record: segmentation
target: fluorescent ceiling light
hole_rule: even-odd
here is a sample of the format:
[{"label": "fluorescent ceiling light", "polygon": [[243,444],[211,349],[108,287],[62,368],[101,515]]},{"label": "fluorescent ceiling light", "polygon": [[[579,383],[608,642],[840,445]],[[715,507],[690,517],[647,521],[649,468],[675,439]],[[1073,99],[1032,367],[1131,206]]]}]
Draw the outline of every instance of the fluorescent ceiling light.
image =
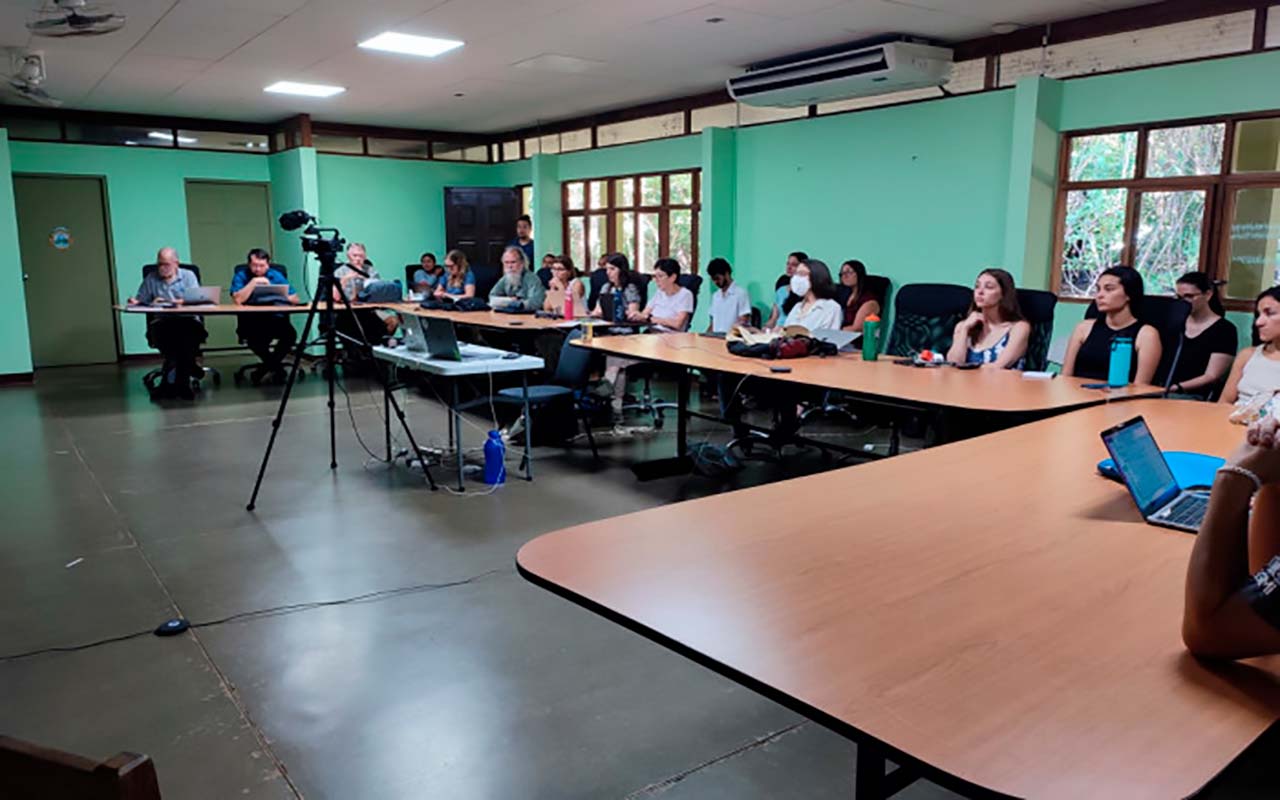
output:
[{"label": "fluorescent ceiling light", "polygon": [[388,31],[358,44],[362,48],[426,57],[435,57],[462,46],[464,42],[460,41],[413,35]]},{"label": "fluorescent ceiling light", "polygon": [[[160,131],[151,131],[146,135],[150,138],[171,142],[175,141],[173,135],[169,133]],[[178,136],[177,141],[181,144],[192,144],[197,143],[198,139],[191,137]]]},{"label": "fluorescent ceiling light", "polygon": [[263,92],[297,95],[313,97],[329,97],[345,92],[345,87],[304,83],[289,81],[279,81],[264,88]]}]

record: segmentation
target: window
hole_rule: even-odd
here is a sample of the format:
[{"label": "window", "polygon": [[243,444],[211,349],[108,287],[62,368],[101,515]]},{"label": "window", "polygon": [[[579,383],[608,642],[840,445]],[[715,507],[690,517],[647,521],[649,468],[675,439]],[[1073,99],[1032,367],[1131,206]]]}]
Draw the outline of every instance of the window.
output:
[{"label": "window", "polygon": [[318,152],[348,154],[364,154],[363,136],[342,135],[313,132],[312,137],[312,145]]},{"label": "window", "polygon": [[531,185],[521,185],[516,187],[520,195],[521,211],[520,213],[526,215],[532,215],[533,197],[533,189]]},{"label": "window", "polygon": [[592,270],[600,257],[611,252],[622,252],[639,272],[651,272],[655,261],[663,257],[676,258],[684,272],[696,273],[698,265],[698,225],[700,205],[700,171],[694,170],[659,174],[632,175],[567,182],[563,184],[564,237],[570,257],[584,270]]},{"label": "window", "polygon": [[405,158],[426,159],[430,157],[429,143],[425,141],[408,139],[399,139],[367,137],[368,154],[372,155]]},{"label": "window", "polygon": [[1280,280],[1280,116],[1149,125],[1126,130],[1076,133],[1065,137],[1059,189],[1054,280],[1058,293],[1065,298],[1091,298],[1100,272],[1115,264],[1131,264],[1142,274],[1148,294],[1172,294],[1174,281],[1186,271],[1204,271],[1226,281],[1225,299],[1248,300]]},{"label": "window", "polygon": [[502,142],[501,149],[502,161],[512,161],[521,159],[521,145],[519,141]]},{"label": "window", "polygon": [[432,145],[432,158],[440,160],[463,161],[485,163],[489,161],[489,150],[488,145],[472,145],[435,141]]},{"label": "window", "polygon": [[669,114],[604,125],[597,127],[597,145],[600,147],[684,135],[684,112],[674,112]]},{"label": "window", "polygon": [[7,128],[9,138],[15,140],[60,140],[62,136],[60,123],[55,119],[12,117],[0,118],[0,127]]}]

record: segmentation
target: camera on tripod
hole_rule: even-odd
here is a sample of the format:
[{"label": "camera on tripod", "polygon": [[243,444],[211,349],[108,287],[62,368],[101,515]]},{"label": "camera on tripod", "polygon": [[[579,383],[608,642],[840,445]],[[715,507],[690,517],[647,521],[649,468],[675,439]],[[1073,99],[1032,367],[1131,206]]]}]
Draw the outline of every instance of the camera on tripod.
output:
[{"label": "camera on tripod", "polygon": [[314,216],[303,210],[293,210],[279,216],[279,223],[285,231],[293,231],[306,225],[300,237],[301,245],[304,252],[314,253],[321,257],[334,256],[343,252],[346,244],[337,228],[326,228],[318,227]]}]

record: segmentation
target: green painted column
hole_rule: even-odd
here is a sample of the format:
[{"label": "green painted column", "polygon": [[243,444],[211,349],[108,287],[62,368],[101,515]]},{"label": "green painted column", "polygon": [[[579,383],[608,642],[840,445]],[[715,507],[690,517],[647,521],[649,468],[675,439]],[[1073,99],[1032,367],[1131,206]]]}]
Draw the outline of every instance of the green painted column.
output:
[{"label": "green painted column", "polygon": [[[319,206],[319,184],[316,151],[312,148],[296,148],[269,156],[270,191],[272,210],[277,219],[285,212],[297,209],[305,210],[319,218],[322,224],[326,224]],[[290,277],[298,276],[295,286],[303,297],[309,299],[313,286],[300,286],[304,256],[300,243],[300,231],[286,232],[275,221],[274,225],[275,259],[290,269]]]},{"label": "green painted column", "polygon": [[1016,86],[1005,232],[1004,265],[1018,280],[1019,285],[1028,288],[1049,289],[1052,264],[1052,242],[1058,167],[1060,116],[1063,84],[1059,81],[1037,77],[1019,79]]},{"label": "green painted column", "polygon": [[[559,155],[538,154],[531,157],[532,216],[534,224],[534,238],[539,259],[543,253],[564,253],[562,213],[562,197],[559,173]],[[580,269],[589,270],[592,265],[577,265]]]},{"label": "green painted column", "polygon": [[32,366],[22,266],[19,243],[10,154],[7,130],[0,127],[0,295],[6,298],[3,311],[0,311],[0,375],[32,373]]},{"label": "green painted column", "polygon": [[[706,276],[706,266],[712,258],[723,257],[736,267],[734,256],[734,243],[736,214],[737,164],[736,130],[712,127],[701,131],[701,212],[699,226],[699,272]],[[698,304],[692,330],[703,330],[708,322],[711,291],[709,279],[704,277],[704,286]],[[735,274],[736,278],[745,286],[743,276]]]}]

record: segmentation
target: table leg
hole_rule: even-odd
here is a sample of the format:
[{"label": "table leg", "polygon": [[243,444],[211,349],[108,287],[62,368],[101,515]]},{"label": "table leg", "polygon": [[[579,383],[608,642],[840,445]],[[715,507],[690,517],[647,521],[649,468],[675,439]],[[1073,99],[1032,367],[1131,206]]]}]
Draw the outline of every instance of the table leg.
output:
[{"label": "table leg", "polygon": [[683,458],[688,454],[688,408],[690,396],[691,382],[690,369],[682,369],[678,381],[677,416],[677,456]]},{"label": "table leg", "polygon": [[532,481],[531,434],[532,419],[531,418],[528,388],[527,373],[521,372],[523,395],[524,433],[524,451],[525,473],[526,480]]},{"label": "table leg", "polygon": [[451,381],[452,391],[452,403],[450,411],[452,415],[453,423],[451,430],[453,434],[457,464],[458,490],[465,491],[464,478],[464,464],[461,425],[461,413],[459,409],[459,399],[458,382],[456,378]]},{"label": "table leg", "polygon": [[886,800],[918,780],[919,776],[915,770],[899,766],[886,774],[887,762],[883,751],[878,745],[871,742],[863,741],[857,743],[855,782],[855,800]]},{"label": "table leg", "polygon": [[386,453],[386,459],[389,464],[392,460],[391,432],[390,419],[390,394],[392,390],[391,385],[393,367],[385,364],[384,368],[386,371],[384,375],[383,385],[384,393],[384,409],[383,413]]}]

